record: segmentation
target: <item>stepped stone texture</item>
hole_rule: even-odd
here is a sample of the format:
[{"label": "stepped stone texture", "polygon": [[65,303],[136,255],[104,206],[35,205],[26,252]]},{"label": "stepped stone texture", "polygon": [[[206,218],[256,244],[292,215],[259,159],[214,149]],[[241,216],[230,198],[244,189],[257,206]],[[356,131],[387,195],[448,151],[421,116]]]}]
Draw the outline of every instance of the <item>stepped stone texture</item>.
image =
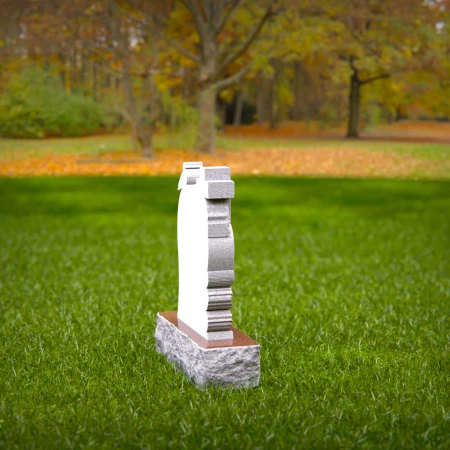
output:
[{"label": "stepped stone texture", "polygon": [[213,340],[206,339],[177,319],[177,312],[159,312],[157,316],[157,325],[155,334],[156,350],[166,356],[180,370],[200,388],[210,385],[218,385],[229,388],[245,388],[258,386],[260,378],[260,345],[236,328],[232,327],[233,339]]}]

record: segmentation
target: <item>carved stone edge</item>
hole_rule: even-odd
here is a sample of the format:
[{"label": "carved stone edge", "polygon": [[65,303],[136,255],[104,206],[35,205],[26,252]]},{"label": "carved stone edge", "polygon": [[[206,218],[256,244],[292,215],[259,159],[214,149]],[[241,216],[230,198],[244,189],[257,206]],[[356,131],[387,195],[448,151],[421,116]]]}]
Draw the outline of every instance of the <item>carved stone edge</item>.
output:
[{"label": "carved stone edge", "polygon": [[198,388],[202,389],[210,385],[215,385],[225,388],[238,389],[242,388],[257,387],[260,381],[260,345],[235,346],[216,348],[202,348],[172,323],[157,313],[157,325],[155,333],[155,347],[157,352],[165,355],[168,360],[174,364],[176,368],[186,375]]}]

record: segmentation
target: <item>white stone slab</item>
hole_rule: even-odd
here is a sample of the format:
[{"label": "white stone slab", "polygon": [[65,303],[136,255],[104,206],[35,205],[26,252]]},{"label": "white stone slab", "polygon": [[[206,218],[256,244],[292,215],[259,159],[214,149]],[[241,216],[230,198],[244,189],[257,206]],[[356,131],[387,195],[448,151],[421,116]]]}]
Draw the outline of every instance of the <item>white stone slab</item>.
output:
[{"label": "white stone slab", "polygon": [[[177,233],[178,243],[179,278],[178,315],[183,322],[205,338],[213,340],[222,339],[216,333],[231,330],[231,310],[222,302],[217,302],[213,311],[219,311],[219,306],[224,306],[222,315],[228,320],[218,319],[219,313],[211,313],[208,289],[219,288],[230,288],[234,279],[234,238],[231,224],[230,197],[234,195],[234,182],[230,180],[231,176],[230,168],[224,166],[214,167],[204,167],[201,162],[183,163],[183,169],[178,186],[180,193]],[[205,198],[205,188],[211,195],[211,199]]]}]

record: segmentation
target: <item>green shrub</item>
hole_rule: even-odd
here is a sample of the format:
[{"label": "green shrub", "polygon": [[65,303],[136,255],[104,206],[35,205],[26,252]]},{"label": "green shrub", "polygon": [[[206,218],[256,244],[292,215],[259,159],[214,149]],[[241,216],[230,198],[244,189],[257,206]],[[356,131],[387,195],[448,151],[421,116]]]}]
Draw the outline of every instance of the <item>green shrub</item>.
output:
[{"label": "green shrub", "polygon": [[0,135],[19,138],[41,138],[51,134],[55,134],[63,136],[78,136],[86,134],[99,128],[102,122],[102,107],[89,98],[81,94],[66,92],[58,79],[42,69],[31,67],[25,69],[18,74],[11,77],[0,98]]}]

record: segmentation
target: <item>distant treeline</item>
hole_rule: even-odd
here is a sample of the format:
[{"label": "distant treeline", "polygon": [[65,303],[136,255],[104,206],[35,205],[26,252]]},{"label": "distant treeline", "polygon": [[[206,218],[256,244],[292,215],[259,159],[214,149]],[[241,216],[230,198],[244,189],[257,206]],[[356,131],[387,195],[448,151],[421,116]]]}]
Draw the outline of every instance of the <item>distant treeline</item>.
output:
[{"label": "distant treeline", "polygon": [[286,120],[319,122],[323,127],[347,124],[347,137],[357,137],[361,126],[412,118],[450,120],[450,1],[433,2],[392,0],[377,2],[366,0],[323,0],[265,0],[258,2],[247,0],[111,0],[45,1],[19,0],[2,4],[0,99],[0,133],[5,136],[24,137],[43,137],[51,135],[81,135],[103,128],[107,130],[126,125],[131,129],[135,144],[141,147],[144,156],[152,156],[153,131],[162,125],[174,131],[188,125],[198,127],[197,148],[205,152],[214,152],[216,130],[226,124],[239,125],[259,121],[273,127]]}]

